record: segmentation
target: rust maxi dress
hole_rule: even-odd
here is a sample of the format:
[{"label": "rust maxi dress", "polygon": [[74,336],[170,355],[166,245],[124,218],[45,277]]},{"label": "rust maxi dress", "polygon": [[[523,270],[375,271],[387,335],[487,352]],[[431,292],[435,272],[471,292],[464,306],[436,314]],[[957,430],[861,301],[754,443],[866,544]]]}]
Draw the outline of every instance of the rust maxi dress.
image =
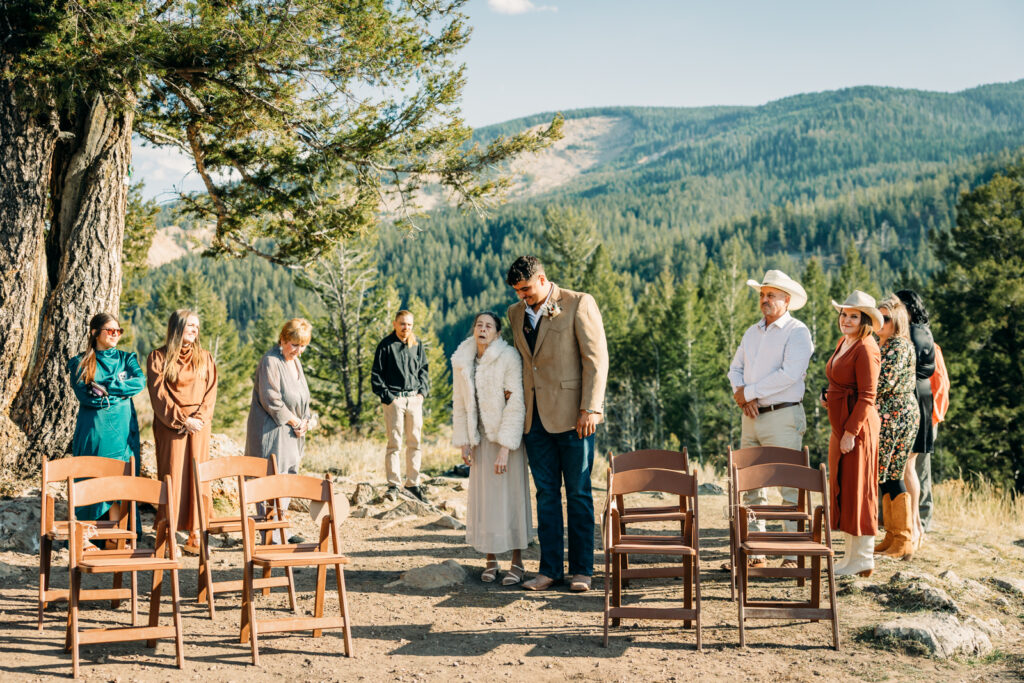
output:
[{"label": "rust maxi dress", "polygon": [[[843,342],[842,336],[826,367],[826,373],[829,383],[826,396],[831,432],[829,444],[828,461],[830,496],[830,515],[833,529],[855,536],[874,535],[877,531],[877,488],[880,421],[875,402],[881,360],[879,347],[871,335],[857,341],[839,358],[835,357]],[[855,447],[844,455],[840,450],[840,441],[845,431],[855,435]]]},{"label": "rust maxi dress", "polygon": [[[194,348],[190,345],[181,349],[177,362],[179,367],[177,381],[172,384],[164,380],[163,371],[166,360],[166,348],[162,347],[151,352],[147,362],[147,383],[154,413],[153,427],[158,473],[160,479],[170,473],[178,513],[177,530],[193,532],[198,526],[198,518],[192,499],[192,458],[202,462],[207,460],[217,388],[217,371],[212,358],[206,350],[208,372],[204,383],[190,365]],[[203,421],[204,428],[193,435],[183,431],[187,417],[197,417]]]}]

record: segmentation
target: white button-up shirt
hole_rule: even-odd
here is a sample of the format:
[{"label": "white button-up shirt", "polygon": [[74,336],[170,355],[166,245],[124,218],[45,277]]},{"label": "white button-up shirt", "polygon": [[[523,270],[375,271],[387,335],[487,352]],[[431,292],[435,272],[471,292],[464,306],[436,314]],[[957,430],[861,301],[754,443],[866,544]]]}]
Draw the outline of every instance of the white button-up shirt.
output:
[{"label": "white button-up shirt", "polygon": [[759,407],[789,402],[800,402],[804,396],[806,371],[814,348],[808,328],[786,312],[778,320],[766,326],[764,318],[746,330],[729,369],[728,376],[734,391],[743,386],[743,398],[747,401],[756,399]]},{"label": "white button-up shirt", "polygon": [[528,303],[525,307],[525,313],[531,327],[535,329],[544,310],[544,307],[548,302],[553,291],[553,287],[549,283],[549,289],[544,302],[535,312]]}]

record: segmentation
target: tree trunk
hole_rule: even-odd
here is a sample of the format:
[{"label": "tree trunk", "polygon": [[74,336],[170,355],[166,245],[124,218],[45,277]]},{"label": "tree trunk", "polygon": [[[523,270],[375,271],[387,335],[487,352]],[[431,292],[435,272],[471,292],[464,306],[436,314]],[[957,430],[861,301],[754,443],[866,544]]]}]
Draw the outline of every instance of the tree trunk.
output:
[{"label": "tree trunk", "polygon": [[[48,185],[51,158],[58,138],[58,123],[55,116],[33,116],[16,100],[13,82],[0,80],[0,232],[0,330],[4,330],[0,337],[0,466],[8,471],[28,444],[21,430],[10,418],[10,410],[32,358],[45,284],[43,275]],[[0,72],[8,69],[7,58],[0,57]]]},{"label": "tree trunk", "polygon": [[51,209],[45,243],[45,297],[32,362],[10,411],[11,418],[19,425],[29,441],[17,458],[16,467],[21,474],[34,473],[42,457],[59,457],[68,451],[79,406],[72,393],[66,367],[67,360],[84,349],[89,317],[102,311],[117,315],[121,285],[121,260],[127,192],[126,179],[130,164],[133,112],[111,112],[100,97],[79,107],[67,128],[72,135],[63,136],[54,151],[49,186]]}]

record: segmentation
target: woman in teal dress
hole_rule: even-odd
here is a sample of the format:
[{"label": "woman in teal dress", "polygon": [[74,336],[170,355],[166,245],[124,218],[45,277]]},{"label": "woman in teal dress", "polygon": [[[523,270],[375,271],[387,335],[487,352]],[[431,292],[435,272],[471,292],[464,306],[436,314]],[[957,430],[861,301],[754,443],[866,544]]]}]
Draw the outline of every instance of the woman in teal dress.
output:
[{"label": "woman in teal dress", "polygon": [[[125,461],[134,456],[137,476],[140,464],[140,437],[137,417],[132,398],[146,387],[145,376],[134,353],[115,349],[123,332],[116,318],[106,313],[99,313],[90,320],[87,347],[85,351],[69,360],[68,365],[73,390],[80,404],[72,446],[72,456],[99,456]],[[98,520],[107,513],[111,503],[98,504],[75,508],[76,518],[82,520]]]}]

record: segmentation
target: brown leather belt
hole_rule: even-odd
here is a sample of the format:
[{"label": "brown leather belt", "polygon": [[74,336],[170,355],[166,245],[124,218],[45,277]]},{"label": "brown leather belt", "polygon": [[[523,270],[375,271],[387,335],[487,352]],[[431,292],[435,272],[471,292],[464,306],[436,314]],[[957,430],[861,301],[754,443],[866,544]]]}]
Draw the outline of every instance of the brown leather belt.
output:
[{"label": "brown leather belt", "polygon": [[801,405],[801,402],[784,402],[766,406],[758,406],[758,413],[761,414],[799,405]]}]

